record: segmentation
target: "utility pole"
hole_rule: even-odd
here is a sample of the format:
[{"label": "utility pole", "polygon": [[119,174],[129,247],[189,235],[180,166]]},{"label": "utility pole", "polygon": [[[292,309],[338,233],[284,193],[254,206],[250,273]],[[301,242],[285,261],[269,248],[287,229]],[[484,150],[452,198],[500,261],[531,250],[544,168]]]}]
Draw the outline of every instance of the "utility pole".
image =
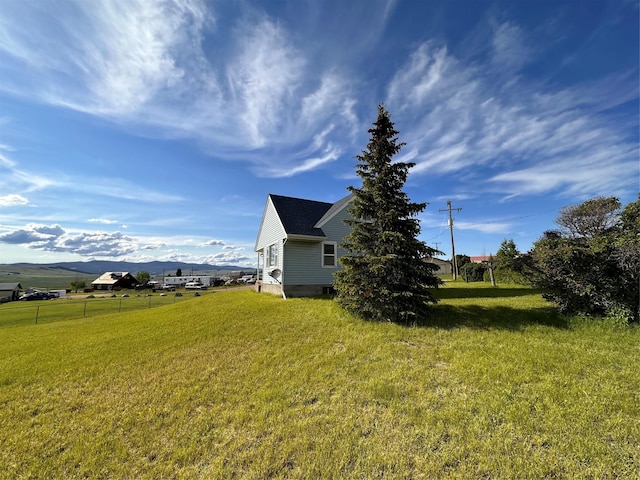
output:
[{"label": "utility pole", "polygon": [[452,252],[453,279],[457,280],[458,275],[457,262],[455,252],[455,247],[453,229],[453,223],[452,210],[461,211],[461,208],[452,208],[451,202],[449,199],[447,202],[447,209],[441,209],[438,211],[448,211],[449,217],[449,224],[451,240]]}]

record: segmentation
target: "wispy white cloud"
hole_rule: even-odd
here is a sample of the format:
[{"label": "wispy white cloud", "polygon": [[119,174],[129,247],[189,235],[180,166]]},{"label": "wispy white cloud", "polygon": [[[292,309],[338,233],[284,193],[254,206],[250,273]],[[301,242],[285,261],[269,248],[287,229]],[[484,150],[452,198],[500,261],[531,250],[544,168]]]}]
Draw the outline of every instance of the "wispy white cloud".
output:
[{"label": "wispy white cloud", "polygon": [[234,265],[251,263],[254,259],[249,257],[241,251],[226,251],[211,255],[206,257],[207,261],[206,263],[212,264],[225,265]]},{"label": "wispy white cloud", "polygon": [[531,58],[532,51],[525,33],[519,26],[511,22],[508,21],[500,23],[495,23],[492,41],[492,60],[493,66],[510,74],[515,72],[528,63]]},{"label": "wispy white cloud", "polygon": [[0,207],[21,206],[28,205],[29,203],[28,199],[21,195],[17,194],[10,194],[8,195],[0,196]]},{"label": "wispy white cloud", "polygon": [[[0,40],[0,49],[10,61],[7,68],[19,68],[18,62],[41,74],[36,76],[38,83],[30,85],[40,98],[49,103],[66,106],[90,113],[104,115],[131,115],[153,98],[168,90],[184,84],[185,69],[177,54],[184,49],[189,57],[186,61],[197,61],[199,53],[193,46],[192,40],[205,26],[213,23],[211,15],[203,3],[197,0],[181,0],[162,2],[142,0],[107,0],[91,5],[81,1],[71,1],[57,6],[54,13],[49,4],[29,5],[13,2],[5,5]],[[4,89],[22,90],[19,84],[5,84]]]},{"label": "wispy white cloud", "polygon": [[498,234],[502,233],[507,234],[511,232],[513,228],[513,224],[505,222],[497,222],[493,221],[481,222],[471,222],[457,221],[455,224],[456,229],[463,230],[477,231],[483,233]]},{"label": "wispy white cloud", "polygon": [[80,182],[76,177],[61,176],[56,181],[55,187],[70,192],[80,192],[88,194],[92,196],[102,196],[115,198],[124,200],[150,202],[153,203],[174,203],[184,201],[184,199],[181,195],[171,192],[153,190],[144,186],[123,178],[113,177],[99,177],[83,176]]},{"label": "wispy white cloud", "polygon": [[[49,178],[44,177],[34,172],[28,171],[20,167],[2,151],[8,151],[10,147],[0,148],[0,191],[18,191],[28,193],[43,189],[56,183]],[[21,196],[21,194],[13,194]]]},{"label": "wispy white cloud", "polygon": [[[616,75],[617,91],[611,92],[610,79],[562,88],[534,82],[512,75],[508,83],[500,79],[507,72],[513,72],[530,60],[534,50],[525,46],[526,34],[509,22],[495,25],[492,63],[462,63],[443,46],[438,46],[431,42],[421,44],[389,84],[387,101],[392,112],[397,111],[395,119],[411,149],[405,156],[417,164],[411,174],[446,174],[464,172],[466,180],[479,189],[502,190],[507,195],[537,195],[556,191],[562,194],[611,194],[617,189],[637,188],[638,152],[637,123],[630,122],[627,133],[610,123],[606,110],[638,96],[634,75]],[[477,180],[488,175],[492,182],[479,184]],[[501,70],[495,69],[495,62],[500,62]],[[502,173],[492,174],[498,168]]]},{"label": "wispy white cloud", "polygon": [[209,246],[224,246],[225,244],[225,242],[221,240],[212,239],[202,243],[200,245],[204,247]]},{"label": "wispy white cloud", "polygon": [[[247,3],[225,22],[231,25],[222,32],[216,4],[195,0],[106,0],[99,3],[76,0],[62,3],[53,16],[48,5],[36,2],[8,2],[0,19],[0,60],[11,75],[4,75],[0,89],[50,104],[64,106],[124,124],[134,132],[195,139],[214,157],[251,163],[254,175],[285,178],[318,169],[346,154],[353,155],[362,147],[357,132],[366,131],[359,116],[373,95],[366,90],[369,80],[350,67],[355,58],[371,59],[395,8],[396,2],[380,2],[375,8],[366,3],[344,6],[332,15],[339,38],[344,41],[354,18],[363,18],[370,27],[349,48],[338,52],[336,39],[327,42],[333,47],[322,55],[338,58],[344,63],[315,60],[320,49],[304,41],[302,33]],[[513,21],[493,19],[477,52],[466,56],[442,39],[423,41],[391,73],[385,100],[409,150],[403,156],[417,163],[411,175],[465,173],[469,181],[490,175],[492,188],[506,188],[505,195],[536,194],[557,190],[597,193],[614,185],[631,188],[631,178],[620,173],[637,160],[637,120],[626,135],[609,123],[607,110],[637,98],[637,71],[614,73],[607,78],[572,86],[560,86],[545,78],[526,80],[521,71],[546,53],[536,42],[536,34]],[[120,184],[119,179],[74,182],[55,179],[61,186],[131,199],[180,201],[179,197]],[[6,191],[25,192],[51,185],[51,179],[35,177],[0,157],[0,185]],[[534,172],[555,180],[543,182],[525,175]],[[614,176],[609,182],[603,181],[596,165]],[[205,49],[205,35],[211,44],[219,44],[213,54]],[[581,171],[579,175],[556,177],[563,171]],[[325,17],[309,22],[319,30]],[[498,167],[508,172],[496,174]]]},{"label": "wispy white cloud", "polygon": [[227,67],[227,77],[235,104],[241,107],[240,119],[247,129],[249,146],[253,148],[260,148],[266,145],[269,137],[281,129],[282,124],[287,121],[288,105],[299,87],[305,64],[305,60],[300,52],[287,41],[284,31],[275,23],[267,19],[263,19],[256,24],[241,23],[236,31],[249,33],[245,36],[239,35],[239,54],[232,64]]},{"label": "wispy white cloud", "polygon": [[339,158],[341,151],[330,144],[326,146],[326,151],[319,157],[305,159],[302,163],[290,168],[284,168],[277,166],[270,167],[264,172],[265,176],[278,178],[281,177],[291,177],[297,174],[312,170],[322,165],[336,160]]},{"label": "wispy white cloud", "polygon": [[[316,167],[329,158],[326,152],[329,142],[347,138],[356,131],[357,119],[351,85],[334,66],[319,71],[300,40],[295,40],[282,25],[258,10],[247,6],[244,14],[231,20],[232,26],[217,36],[214,5],[198,0],[136,1],[108,0],[97,4],[75,1],[64,3],[54,17],[46,6],[13,3],[6,7],[0,23],[0,59],[11,72],[0,85],[5,92],[29,95],[32,99],[106,118],[143,133],[197,139],[206,151],[211,150],[217,157],[253,163],[257,175],[274,173],[260,167],[273,165],[272,158],[277,156],[283,169],[294,174]],[[203,41],[205,34],[224,45],[223,55],[211,56],[204,52]],[[379,13],[370,13],[371,17],[380,18],[378,33],[394,4],[388,1]],[[330,122],[337,126],[330,136],[318,136]]]},{"label": "wispy white cloud", "polygon": [[91,218],[87,220],[87,221],[91,223],[110,224],[114,224],[118,223],[117,220],[106,219],[100,218]]}]

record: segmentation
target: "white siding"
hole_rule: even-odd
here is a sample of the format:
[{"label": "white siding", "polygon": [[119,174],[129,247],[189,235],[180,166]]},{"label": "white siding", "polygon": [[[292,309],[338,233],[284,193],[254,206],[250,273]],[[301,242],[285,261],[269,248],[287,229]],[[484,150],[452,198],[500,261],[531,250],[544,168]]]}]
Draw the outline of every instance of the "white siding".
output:
[{"label": "white siding", "polygon": [[[286,234],[270,197],[268,197],[262,219],[258,236],[256,241],[255,250],[257,252],[264,251],[263,262],[264,271],[262,273],[262,284],[278,284],[283,281],[285,275],[283,265],[283,241]],[[270,245],[277,245],[278,253],[277,265],[267,267],[267,257],[266,259],[267,249]],[[281,277],[277,281],[267,273],[275,268],[279,268],[283,272]]]},{"label": "white siding", "polygon": [[255,247],[255,251],[259,251],[274,243],[281,241],[285,236],[286,234],[270,197],[268,197]]},{"label": "white siding", "polygon": [[[274,266],[267,266],[266,261],[266,247],[265,250],[265,258],[264,273],[261,281],[265,284],[279,284],[284,282],[286,277],[287,277],[285,268],[283,268],[283,241],[281,240],[271,244],[276,246],[278,251],[277,258],[277,264]],[[281,276],[276,280],[267,273],[277,268],[281,270]]]}]

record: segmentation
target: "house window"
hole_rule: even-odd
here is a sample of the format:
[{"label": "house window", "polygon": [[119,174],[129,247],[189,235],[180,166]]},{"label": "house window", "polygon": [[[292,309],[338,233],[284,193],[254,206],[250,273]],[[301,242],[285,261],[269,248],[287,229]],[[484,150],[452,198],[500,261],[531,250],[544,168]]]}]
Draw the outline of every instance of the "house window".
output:
[{"label": "house window", "polygon": [[324,242],[322,246],[322,267],[330,268],[337,266],[337,246],[336,242]]},{"label": "house window", "polygon": [[277,244],[272,244],[274,245],[270,245],[267,249],[267,266],[269,267],[273,267],[277,266],[278,262],[278,253]]}]

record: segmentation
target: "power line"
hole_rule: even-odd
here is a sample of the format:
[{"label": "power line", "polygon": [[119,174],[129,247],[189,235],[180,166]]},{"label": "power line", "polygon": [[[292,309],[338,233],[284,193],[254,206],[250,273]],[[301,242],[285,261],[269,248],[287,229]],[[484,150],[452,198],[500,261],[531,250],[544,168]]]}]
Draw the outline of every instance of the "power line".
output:
[{"label": "power line", "polygon": [[458,273],[456,256],[455,255],[455,246],[453,230],[453,223],[452,210],[455,210],[459,212],[463,209],[459,208],[452,208],[451,202],[449,199],[447,202],[447,209],[441,209],[438,211],[448,211],[449,219],[450,236],[451,238],[452,252],[453,280],[457,280]]}]

